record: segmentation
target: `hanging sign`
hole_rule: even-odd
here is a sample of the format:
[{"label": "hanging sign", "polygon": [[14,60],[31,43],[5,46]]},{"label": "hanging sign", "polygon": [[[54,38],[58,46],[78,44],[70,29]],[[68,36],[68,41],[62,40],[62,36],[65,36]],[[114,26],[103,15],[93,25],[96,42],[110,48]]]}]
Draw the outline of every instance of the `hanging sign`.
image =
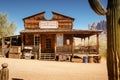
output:
[{"label": "hanging sign", "polygon": [[54,29],[52,28],[58,28],[58,22],[56,21],[40,21],[39,23],[39,27],[45,29],[50,28]]}]

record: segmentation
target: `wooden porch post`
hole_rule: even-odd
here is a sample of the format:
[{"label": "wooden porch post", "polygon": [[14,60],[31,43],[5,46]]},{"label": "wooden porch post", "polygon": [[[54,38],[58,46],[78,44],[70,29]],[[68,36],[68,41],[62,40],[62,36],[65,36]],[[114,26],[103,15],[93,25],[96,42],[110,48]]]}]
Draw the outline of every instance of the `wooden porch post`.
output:
[{"label": "wooden porch post", "polygon": [[88,37],[88,45],[89,47],[89,43],[90,37]]},{"label": "wooden porch post", "polygon": [[22,57],[23,59],[23,55],[24,43],[24,34],[21,34],[21,38],[22,44],[21,45]]},{"label": "wooden porch post", "polygon": [[84,39],[84,55],[86,51],[85,46],[86,48],[85,43],[85,36]]},{"label": "wooden porch post", "polygon": [[96,35],[97,41],[97,54],[99,54],[99,34]]},{"label": "wooden porch post", "polygon": [[71,49],[72,47],[72,59],[74,56],[74,36],[72,34],[72,41],[71,39],[72,44]]},{"label": "wooden porch post", "polygon": [[39,44],[39,48],[38,59],[41,59],[41,41]]},{"label": "wooden porch post", "polygon": [[83,38],[81,38],[81,47],[82,45],[81,50],[82,48],[81,53],[84,53],[83,46]]},{"label": "wooden porch post", "polygon": [[18,37],[19,39],[18,35],[16,38],[17,40],[16,45],[18,45]]},{"label": "wooden porch post", "polygon": [[10,48],[12,44],[12,37],[10,37]]},{"label": "wooden porch post", "polygon": [[57,43],[56,45],[57,40],[56,33],[55,36],[55,42],[54,46],[55,50],[55,60],[56,58],[56,51]]},{"label": "wooden porch post", "polygon": [[38,54],[38,58],[40,61],[41,57],[41,34],[40,36],[39,42],[39,46],[38,50],[39,48]]},{"label": "wooden porch post", "polygon": [[85,47],[85,37],[84,40],[84,44],[83,44]]},{"label": "wooden porch post", "polygon": [[88,38],[88,52],[90,55],[90,43],[89,45],[90,35]]},{"label": "wooden porch post", "polygon": [[81,47],[82,45],[82,37],[81,39]]},{"label": "wooden porch post", "polygon": [[24,34],[21,34],[22,42],[22,47],[21,48],[23,49],[21,49],[23,52],[24,44]]}]

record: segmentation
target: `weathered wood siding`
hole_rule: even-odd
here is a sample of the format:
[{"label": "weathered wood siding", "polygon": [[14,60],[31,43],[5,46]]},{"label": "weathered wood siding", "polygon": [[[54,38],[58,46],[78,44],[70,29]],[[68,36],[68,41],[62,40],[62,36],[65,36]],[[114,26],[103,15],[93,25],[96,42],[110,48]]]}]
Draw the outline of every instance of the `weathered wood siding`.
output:
[{"label": "weathered wood siding", "polygon": [[44,14],[46,13],[39,13],[41,14],[37,14],[24,19],[23,18],[24,22],[24,25],[25,29],[40,29],[39,26],[39,22],[42,21],[58,21],[58,28],[56,29],[72,29],[73,23],[74,20],[71,18],[60,14],[54,13],[53,12],[53,16],[51,20],[47,20],[44,18]]},{"label": "weathered wood siding", "polygon": [[34,35],[32,34],[25,34],[25,40],[24,38],[25,44],[26,45],[34,45]]}]

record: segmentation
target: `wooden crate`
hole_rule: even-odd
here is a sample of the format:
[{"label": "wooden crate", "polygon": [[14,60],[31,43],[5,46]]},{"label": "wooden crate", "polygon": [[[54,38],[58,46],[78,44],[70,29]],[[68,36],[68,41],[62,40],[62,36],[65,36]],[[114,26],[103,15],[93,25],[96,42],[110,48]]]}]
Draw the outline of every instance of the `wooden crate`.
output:
[{"label": "wooden crate", "polygon": [[21,46],[11,46],[10,49],[10,51],[8,52],[13,53],[21,53]]},{"label": "wooden crate", "polygon": [[21,46],[11,46],[10,49],[9,54],[9,58],[21,58],[22,53],[21,52]]},{"label": "wooden crate", "polygon": [[83,63],[83,59],[81,58],[72,58],[72,62],[74,62]]},{"label": "wooden crate", "polygon": [[9,53],[9,58],[21,59],[19,58],[21,58],[21,54],[19,53]]}]

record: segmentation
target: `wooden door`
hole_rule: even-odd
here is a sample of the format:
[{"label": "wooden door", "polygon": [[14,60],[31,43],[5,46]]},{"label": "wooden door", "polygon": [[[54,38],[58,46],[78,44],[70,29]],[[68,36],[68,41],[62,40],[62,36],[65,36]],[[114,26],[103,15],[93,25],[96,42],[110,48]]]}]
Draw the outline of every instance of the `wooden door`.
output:
[{"label": "wooden door", "polygon": [[42,49],[42,53],[54,53],[54,46],[55,42],[54,44],[55,38],[55,36],[53,35],[43,35],[42,38],[42,47],[41,45]]}]

